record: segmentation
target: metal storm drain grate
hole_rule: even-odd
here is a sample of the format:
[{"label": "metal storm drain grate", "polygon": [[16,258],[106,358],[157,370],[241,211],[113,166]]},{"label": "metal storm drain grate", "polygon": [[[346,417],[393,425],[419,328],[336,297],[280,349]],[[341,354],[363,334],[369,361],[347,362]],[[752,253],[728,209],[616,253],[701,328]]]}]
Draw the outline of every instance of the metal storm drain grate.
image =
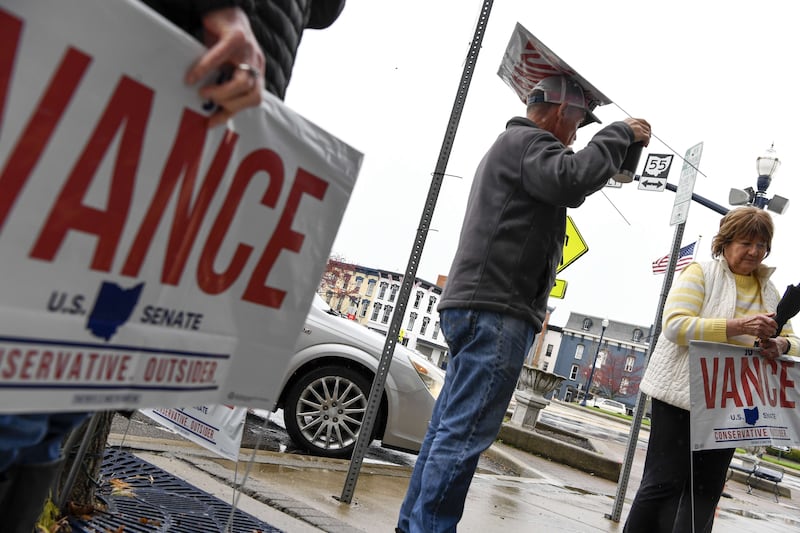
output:
[{"label": "metal storm drain grate", "polygon": [[[70,524],[75,532],[93,533],[111,531],[123,531],[127,533],[222,533],[229,520],[232,506],[221,500],[129,453],[116,448],[107,448],[101,470],[103,482],[96,495],[108,505],[106,512],[95,513],[90,520],[71,519]],[[230,533],[281,533],[281,531],[237,509],[234,514]]]}]

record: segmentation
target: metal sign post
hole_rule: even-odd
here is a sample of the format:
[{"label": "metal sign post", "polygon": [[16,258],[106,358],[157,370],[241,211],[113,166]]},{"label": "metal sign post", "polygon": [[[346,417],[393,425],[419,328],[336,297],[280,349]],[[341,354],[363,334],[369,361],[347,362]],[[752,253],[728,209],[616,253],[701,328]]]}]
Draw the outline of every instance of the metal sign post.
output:
[{"label": "metal sign post", "polygon": [[471,45],[465,62],[463,72],[425,204],[410,257],[400,290],[397,303],[386,338],[384,348],[369,396],[367,406],[352,457],[340,500],[345,503],[351,503],[361,465],[368,446],[371,441],[375,420],[378,414],[388,372],[400,331],[410,293],[415,280],[419,262],[427,235],[464,105],[492,6],[494,0],[484,0]]},{"label": "metal sign post", "polygon": [[[647,356],[649,360],[661,331],[664,305],[671,287],[683,236],[689,205],[692,198],[694,184],[702,151],[703,143],[699,143],[687,150],[671,217],[671,225],[675,225],[675,230],[669,264],[665,276],[654,322]],[[648,396],[640,391],[637,400],[619,480],[615,499],[611,514],[605,516],[615,522],[619,522],[621,516],[639,434]]]}]

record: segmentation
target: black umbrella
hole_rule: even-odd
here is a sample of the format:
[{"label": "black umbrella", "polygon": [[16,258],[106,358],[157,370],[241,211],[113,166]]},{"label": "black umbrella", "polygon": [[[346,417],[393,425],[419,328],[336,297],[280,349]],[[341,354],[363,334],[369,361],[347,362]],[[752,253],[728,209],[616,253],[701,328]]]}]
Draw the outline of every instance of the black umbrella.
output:
[{"label": "black umbrella", "polygon": [[778,325],[778,328],[775,336],[779,335],[784,325],[800,311],[800,287],[792,285],[789,285],[777,306],[775,319]]}]

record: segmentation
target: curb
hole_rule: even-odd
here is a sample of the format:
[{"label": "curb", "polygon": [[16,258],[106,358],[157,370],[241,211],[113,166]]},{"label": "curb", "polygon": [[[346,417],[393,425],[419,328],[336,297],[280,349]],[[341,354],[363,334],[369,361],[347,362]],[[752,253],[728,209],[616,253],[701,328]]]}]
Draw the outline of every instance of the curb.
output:
[{"label": "curb", "polygon": [[563,484],[544,475],[538,471],[532,468],[513,454],[505,450],[496,443],[490,446],[483,454],[493,461],[501,465],[519,477],[526,478],[542,479],[557,485],[563,486]]},{"label": "curb", "polygon": [[498,438],[505,443],[527,453],[532,453],[542,455],[552,460],[614,482],[618,481],[621,470],[621,463],[595,452],[540,434],[533,430],[508,424],[503,424],[499,433]]}]

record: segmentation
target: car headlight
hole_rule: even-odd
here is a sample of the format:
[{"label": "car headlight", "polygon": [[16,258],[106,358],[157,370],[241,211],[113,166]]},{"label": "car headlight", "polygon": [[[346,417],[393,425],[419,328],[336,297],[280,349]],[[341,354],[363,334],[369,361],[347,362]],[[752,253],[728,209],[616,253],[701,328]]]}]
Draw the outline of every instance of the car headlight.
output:
[{"label": "car headlight", "polygon": [[426,359],[418,356],[408,355],[409,361],[434,399],[437,399],[442,389],[444,382],[444,372],[439,368]]}]

